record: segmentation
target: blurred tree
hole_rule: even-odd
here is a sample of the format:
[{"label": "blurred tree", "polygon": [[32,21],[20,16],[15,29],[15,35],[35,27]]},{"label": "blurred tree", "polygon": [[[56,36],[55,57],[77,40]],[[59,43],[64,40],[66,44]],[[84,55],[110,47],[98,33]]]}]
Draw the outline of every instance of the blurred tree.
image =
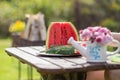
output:
[{"label": "blurred tree", "polygon": [[[72,1],[74,0],[29,0],[29,3],[28,0],[13,0],[9,1],[5,0],[7,1],[2,1],[2,3],[0,3],[1,4],[0,7],[2,4],[2,8],[1,6],[0,9],[2,12],[0,14],[0,20],[1,18],[0,26],[6,26],[7,28],[6,30],[5,28],[5,30],[7,33],[4,34],[9,35],[9,32],[8,34],[7,29],[8,29],[10,23],[15,22],[15,21],[20,19],[21,20],[25,20],[25,14],[35,14],[39,12],[41,12],[45,15],[45,19],[47,27],[48,27],[48,26],[50,22],[59,21],[68,21],[72,22],[74,21],[73,18],[73,14]],[[7,21],[5,22],[9,22],[6,25],[2,23],[2,20]],[[3,33],[3,28],[5,27],[0,27],[1,29],[0,28],[0,33]],[[54,1],[54,6],[53,4]]]},{"label": "blurred tree", "polygon": [[110,29],[110,30],[114,32],[119,30],[119,25],[115,20],[111,18],[107,18],[107,19],[102,20],[100,24],[102,25],[100,26],[105,26]]},{"label": "blurred tree", "polygon": [[[95,2],[100,4],[97,4],[101,9],[101,10],[104,14],[104,17],[102,22],[105,23],[107,23],[106,27],[108,27],[113,31],[120,31],[120,22],[119,24],[120,20],[120,14],[119,16],[120,10],[120,1],[118,0],[103,0],[105,1],[98,0],[94,0],[97,1]],[[113,19],[110,19],[111,18]]]},{"label": "blurred tree", "polygon": [[[0,35],[4,35],[5,36],[10,35],[8,32],[8,28],[10,24],[11,23],[16,21],[17,20],[25,20],[25,14],[35,14],[39,12],[42,12],[45,16],[45,22],[47,27],[49,26],[50,22],[59,21],[69,21],[73,23],[77,28],[78,30],[89,26],[93,26],[102,25],[101,23],[106,22],[106,19],[112,19],[113,22],[112,22],[113,24],[115,20],[116,23],[119,23],[120,22],[120,16],[119,18],[120,8],[120,0],[1,0],[0,3]],[[111,22],[111,20],[107,22],[108,25],[108,22]],[[111,26],[107,26],[107,27],[111,27]],[[116,30],[117,31],[118,28],[117,27]],[[112,26],[112,27],[116,27],[114,26]],[[119,26],[120,24],[118,24],[118,25]],[[120,26],[119,28],[120,29]]]},{"label": "blurred tree", "polygon": [[73,5],[74,9],[74,11],[75,17],[74,15],[75,21],[75,23],[78,29],[81,29],[85,28],[89,26],[93,26],[97,24],[99,24],[97,23],[101,20],[102,16],[103,15],[101,11],[98,11],[98,6],[97,8],[94,6],[95,4],[93,0],[88,0],[91,2],[89,2],[82,0],[74,0],[74,7]]}]

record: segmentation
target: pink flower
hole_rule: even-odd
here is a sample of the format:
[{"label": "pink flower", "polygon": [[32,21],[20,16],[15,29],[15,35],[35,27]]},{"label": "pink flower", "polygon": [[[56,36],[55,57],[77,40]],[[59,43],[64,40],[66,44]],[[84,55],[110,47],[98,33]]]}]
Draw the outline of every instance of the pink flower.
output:
[{"label": "pink flower", "polygon": [[101,43],[103,41],[103,37],[101,36],[97,36],[95,40],[97,43]]},{"label": "pink flower", "polygon": [[89,27],[87,28],[89,31],[93,31],[94,30],[93,27]]},{"label": "pink flower", "polygon": [[79,34],[82,34],[83,32],[83,30],[81,30],[80,29]]},{"label": "pink flower", "polygon": [[94,36],[96,37],[102,34],[101,32],[94,32]]},{"label": "pink flower", "polygon": [[93,26],[94,32],[98,32],[101,28],[101,26],[95,26],[94,28]]},{"label": "pink flower", "polygon": [[99,36],[97,36],[95,40],[95,42],[101,44],[105,44],[106,40],[105,42],[105,37],[101,35]]},{"label": "pink flower", "polygon": [[89,27],[85,29],[79,31],[81,41],[82,40],[88,40],[92,42],[92,43],[95,42],[103,45],[106,44],[112,40],[112,38],[110,30],[104,27],[98,26],[94,26],[96,27]]},{"label": "pink flower", "polygon": [[108,33],[107,36],[106,34],[104,38],[106,39],[104,39],[105,43],[109,43],[112,39],[112,35],[111,37]]},{"label": "pink flower", "polygon": [[92,34],[90,30],[86,29],[84,31],[83,29],[81,36],[80,34],[80,39],[87,40],[89,40],[91,38]]}]

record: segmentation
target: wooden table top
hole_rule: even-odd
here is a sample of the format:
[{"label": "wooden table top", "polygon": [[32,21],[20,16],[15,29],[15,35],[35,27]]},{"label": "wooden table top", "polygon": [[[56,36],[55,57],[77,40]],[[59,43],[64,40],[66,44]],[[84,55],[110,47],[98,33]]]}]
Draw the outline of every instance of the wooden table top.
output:
[{"label": "wooden table top", "polygon": [[85,72],[89,71],[102,70],[116,69],[120,69],[120,64],[114,63],[108,60],[106,63],[87,63],[85,59],[86,58],[84,58],[80,56],[68,57],[70,56],[66,57],[54,57],[46,56],[48,57],[44,56],[38,56],[43,53],[45,52],[41,52],[45,50],[45,48],[40,46],[31,46],[29,47],[16,47],[6,48],[5,51],[6,51],[8,55],[12,56],[24,63],[28,64],[36,68],[39,72],[56,74],[57,72],[58,74],[61,73],[78,72]]}]

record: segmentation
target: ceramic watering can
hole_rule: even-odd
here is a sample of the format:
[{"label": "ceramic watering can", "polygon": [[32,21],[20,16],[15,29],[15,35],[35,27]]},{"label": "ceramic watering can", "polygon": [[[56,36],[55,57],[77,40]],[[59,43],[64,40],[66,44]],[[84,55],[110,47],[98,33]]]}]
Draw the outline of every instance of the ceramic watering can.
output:
[{"label": "ceramic watering can", "polygon": [[79,42],[74,40],[73,37],[70,37],[68,41],[68,43],[75,47],[80,53],[81,55],[87,59],[87,62],[106,62],[108,56],[118,53],[120,49],[120,45],[119,41],[118,41],[114,39],[110,42],[113,43],[117,45],[117,49],[116,50],[112,52],[108,52],[107,50],[107,46],[109,45],[99,45],[95,43],[91,43],[90,41],[86,42],[86,47],[80,45],[80,43],[81,43],[83,42]]}]

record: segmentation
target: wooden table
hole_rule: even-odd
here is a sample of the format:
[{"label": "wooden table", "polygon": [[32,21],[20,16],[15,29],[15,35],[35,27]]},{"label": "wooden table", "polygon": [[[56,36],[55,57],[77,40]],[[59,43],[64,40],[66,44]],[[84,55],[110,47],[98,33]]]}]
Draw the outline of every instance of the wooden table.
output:
[{"label": "wooden table", "polygon": [[[44,53],[45,52],[41,52],[45,50],[45,48],[40,46],[31,46],[29,47],[18,47],[6,48],[5,50],[8,54],[9,55],[14,57],[18,59],[22,62],[32,66],[36,68],[39,73],[43,76],[43,80],[84,80],[86,74],[83,74],[89,71],[104,70],[109,71],[107,70],[116,69],[120,69],[120,64],[117,64],[109,61],[109,60],[105,63],[87,63],[85,59],[86,58],[80,57],[82,56],[72,57],[49,57],[41,56],[39,55]],[[108,80],[108,77],[105,79]]]},{"label": "wooden table", "polygon": [[[20,47],[33,46],[39,46],[37,45],[41,46],[45,45],[45,41],[40,41],[42,40],[37,41],[33,41],[27,40],[23,38],[21,38],[21,36],[17,34],[13,34],[11,35],[12,39],[12,47]],[[30,80],[34,80],[33,77],[33,69],[31,65],[27,65],[26,67],[28,68],[26,68],[27,74],[27,79]],[[22,78],[22,64],[19,60],[18,62],[18,80],[21,80]]]}]

